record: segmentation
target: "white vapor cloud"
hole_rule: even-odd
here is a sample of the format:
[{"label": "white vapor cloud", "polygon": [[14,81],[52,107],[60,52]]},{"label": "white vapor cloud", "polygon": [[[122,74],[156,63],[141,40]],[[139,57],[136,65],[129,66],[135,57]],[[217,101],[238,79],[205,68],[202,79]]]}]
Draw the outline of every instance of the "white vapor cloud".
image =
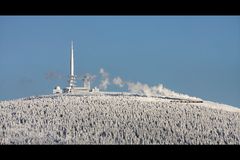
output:
[{"label": "white vapor cloud", "polygon": [[124,81],[118,76],[119,77],[115,77],[113,80],[113,84],[114,84],[122,88],[124,85]]},{"label": "white vapor cloud", "polygon": [[[153,86],[149,86],[148,84],[144,84],[140,82],[132,82],[123,80],[121,77],[117,76],[118,77],[113,78],[112,83],[113,84],[121,88],[126,84],[129,92],[144,95],[151,97],[149,96],[161,96],[174,98],[193,99],[200,100],[200,99],[195,97],[191,97],[185,94],[178,93],[167,88],[162,85],[164,84],[160,84]],[[102,68],[100,68],[101,80],[101,81],[99,85],[99,89],[104,90],[106,90],[109,85],[111,84],[109,78],[109,74]]]},{"label": "white vapor cloud", "polygon": [[153,96],[151,89],[147,84],[143,84],[139,82],[136,83],[132,82],[126,82],[127,86],[128,86],[128,90],[133,93],[143,94],[149,96]]},{"label": "white vapor cloud", "polygon": [[103,68],[100,68],[100,73],[99,71],[100,75],[101,73],[102,79],[99,85],[99,89],[106,90],[108,86],[109,84],[110,86],[109,75]]},{"label": "white vapor cloud", "polygon": [[143,94],[147,96],[164,96],[174,98],[181,98],[190,99],[188,98],[194,99],[198,99],[200,98],[192,97],[191,97],[185,94],[178,93],[164,87],[163,84],[159,84],[155,86],[148,86],[147,84],[143,84],[139,82],[135,83],[131,82],[127,82],[128,88],[129,91],[135,93]]},{"label": "white vapor cloud", "polygon": [[123,87],[125,83],[126,84],[128,88],[128,91],[132,93],[142,94],[148,96],[164,96],[174,98],[182,98],[189,99],[189,98],[194,99],[198,99],[200,98],[192,97],[188,96],[188,95],[175,92],[169,89],[164,87],[163,84],[159,84],[155,86],[150,86],[147,84],[145,84],[138,82],[135,83],[135,82],[124,81],[123,79],[118,76],[113,79],[113,84],[118,85],[116,86]]}]

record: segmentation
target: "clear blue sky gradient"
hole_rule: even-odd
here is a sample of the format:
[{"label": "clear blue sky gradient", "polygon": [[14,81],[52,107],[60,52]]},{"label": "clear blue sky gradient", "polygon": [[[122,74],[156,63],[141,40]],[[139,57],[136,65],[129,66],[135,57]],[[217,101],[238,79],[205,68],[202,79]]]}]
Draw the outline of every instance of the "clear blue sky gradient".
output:
[{"label": "clear blue sky gradient", "polygon": [[[57,84],[63,87],[67,86],[67,81],[60,79],[46,80],[45,75],[49,72],[56,72],[67,76],[69,73],[69,63],[70,41],[74,39],[75,47],[75,69],[78,74],[90,73],[98,76],[93,85],[96,84],[99,78],[99,70],[102,66],[110,75],[110,78],[117,76],[129,81],[138,81],[149,84],[150,86],[162,83],[168,88],[175,91],[204,99],[232,105],[240,108],[240,16],[0,16],[0,100],[10,99],[34,95],[51,94],[54,86]],[[114,86],[110,86],[109,91],[115,90]]]}]

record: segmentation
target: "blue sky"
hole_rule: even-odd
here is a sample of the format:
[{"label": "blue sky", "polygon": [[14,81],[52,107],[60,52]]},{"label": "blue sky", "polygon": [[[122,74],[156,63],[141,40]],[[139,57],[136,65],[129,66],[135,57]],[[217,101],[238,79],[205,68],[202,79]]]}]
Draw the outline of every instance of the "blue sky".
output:
[{"label": "blue sky", "polygon": [[[111,78],[119,76],[126,80],[130,81],[146,83],[151,86],[161,83],[171,90],[208,100],[214,101],[240,107],[240,23],[240,16],[0,16],[0,100],[52,93],[53,87],[57,84],[62,87],[67,86],[67,82],[62,79],[46,79],[46,74],[50,72],[58,73],[67,76],[69,73],[69,63],[70,41],[74,40],[75,56],[75,71],[79,74],[90,73],[98,76],[93,85],[96,85],[99,77],[99,69],[103,68],[108,72]],[[117,88],[110,86],[108,91],[113,91]]]}]

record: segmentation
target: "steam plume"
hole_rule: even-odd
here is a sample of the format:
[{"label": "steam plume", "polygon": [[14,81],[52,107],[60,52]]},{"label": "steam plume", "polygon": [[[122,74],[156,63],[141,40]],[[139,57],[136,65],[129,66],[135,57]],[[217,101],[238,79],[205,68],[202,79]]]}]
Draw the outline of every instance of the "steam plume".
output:
[{"label": "steam plume", "polygon": [[124,85],[124,81],[118,76],[119,77],[115,77],[113,80],[113,84],[114,84],[120,87],[121,89]]},{"label": "steam plume", "polygon": [[143,84],[139,82],[134,83],[134,82],[125,81],[121,78],[118,76],[113,79],[113,84],[118,85],[116,86],[123,87],[125,83],[126,84],[128,88],[128,91],[132,93],[142,94],[148,96],[163,96],[175,98],[182,98],[189,99],[189,98],[194,99],[198,99],[200,98],[192,97],[191,97],[185,94],[178,93],[164,87],[163,84],[159,84],[155,86],[150,86],[147,84]]},{"label": "steam plume", "polygon": [[[112,83],[117,86],[121,88],[126,84],[129,92],[134,93],[140,94],[148,96],[162,96],[174,98],[179,98],[190,99],[188,98],[194,99],[198,99],[199,101],[199,98],[193,97],[188,96],[188,95],[175,92],[163,86],[163,84],[159,84],[154,86],[149,86],[148,84],[144,84],[140,82],[132,82],[123,80],[121,77],[117,76],[118,77],[113,78]],[[99,89],[104,90],[106,90],[109,85],[111,84],[109,78],[109,74],[102,68],[101,67],[99,72],[101,76],[101,80],[99,85]],[[96,76],[91,74],[87,73],[84,77],[86,81],[90,81],[96,78]],[[49,72],[51,73],[48,73],[47,77],[50,78],[58,77],[59,75],[53,72]]]},{"label": "steam plume", "polygon": [[92,75],[88,73],[87,72],[84,76],[84,78],[88,81],[93,81],[96,77],[96,75]]},{"label": "steam plume", "polygon": [[176,98],[193,98],[189,96],[184,94],[177,93],[171,90],[166,88],[161,84],[159,84],[155,86],[148,86],[147,84],[143,84],[139,82],[135,83],[131,82],[127,82],[128,88],[129,91],[132,92],[142,94],[149,96],[164,96]]},{"label": "steam plume", "polygon": [[102,78],[101,83],[100,81],[99,87],[100,89],[105,90],[107,89],[108,85],[110,85],[109,78],[109,74],[102,68],[101,68],[99,73],[101,74]]}]

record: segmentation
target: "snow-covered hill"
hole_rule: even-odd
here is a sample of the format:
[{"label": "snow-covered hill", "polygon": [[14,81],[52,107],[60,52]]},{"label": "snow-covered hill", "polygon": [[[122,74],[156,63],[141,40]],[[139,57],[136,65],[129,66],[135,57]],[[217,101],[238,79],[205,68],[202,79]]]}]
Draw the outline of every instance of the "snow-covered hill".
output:
[{"label": "snow-covered hill", "polygon": [[70,95],[48,96],[32,97],[21,99],[6,101],[0,101],[0,144],[240,144],[240,109],[225,105],[204,101],[201,103],[181,103],[177,101],[171,101],[170,99],[154,97],[145,97],[129,95],[108,95]]}]

